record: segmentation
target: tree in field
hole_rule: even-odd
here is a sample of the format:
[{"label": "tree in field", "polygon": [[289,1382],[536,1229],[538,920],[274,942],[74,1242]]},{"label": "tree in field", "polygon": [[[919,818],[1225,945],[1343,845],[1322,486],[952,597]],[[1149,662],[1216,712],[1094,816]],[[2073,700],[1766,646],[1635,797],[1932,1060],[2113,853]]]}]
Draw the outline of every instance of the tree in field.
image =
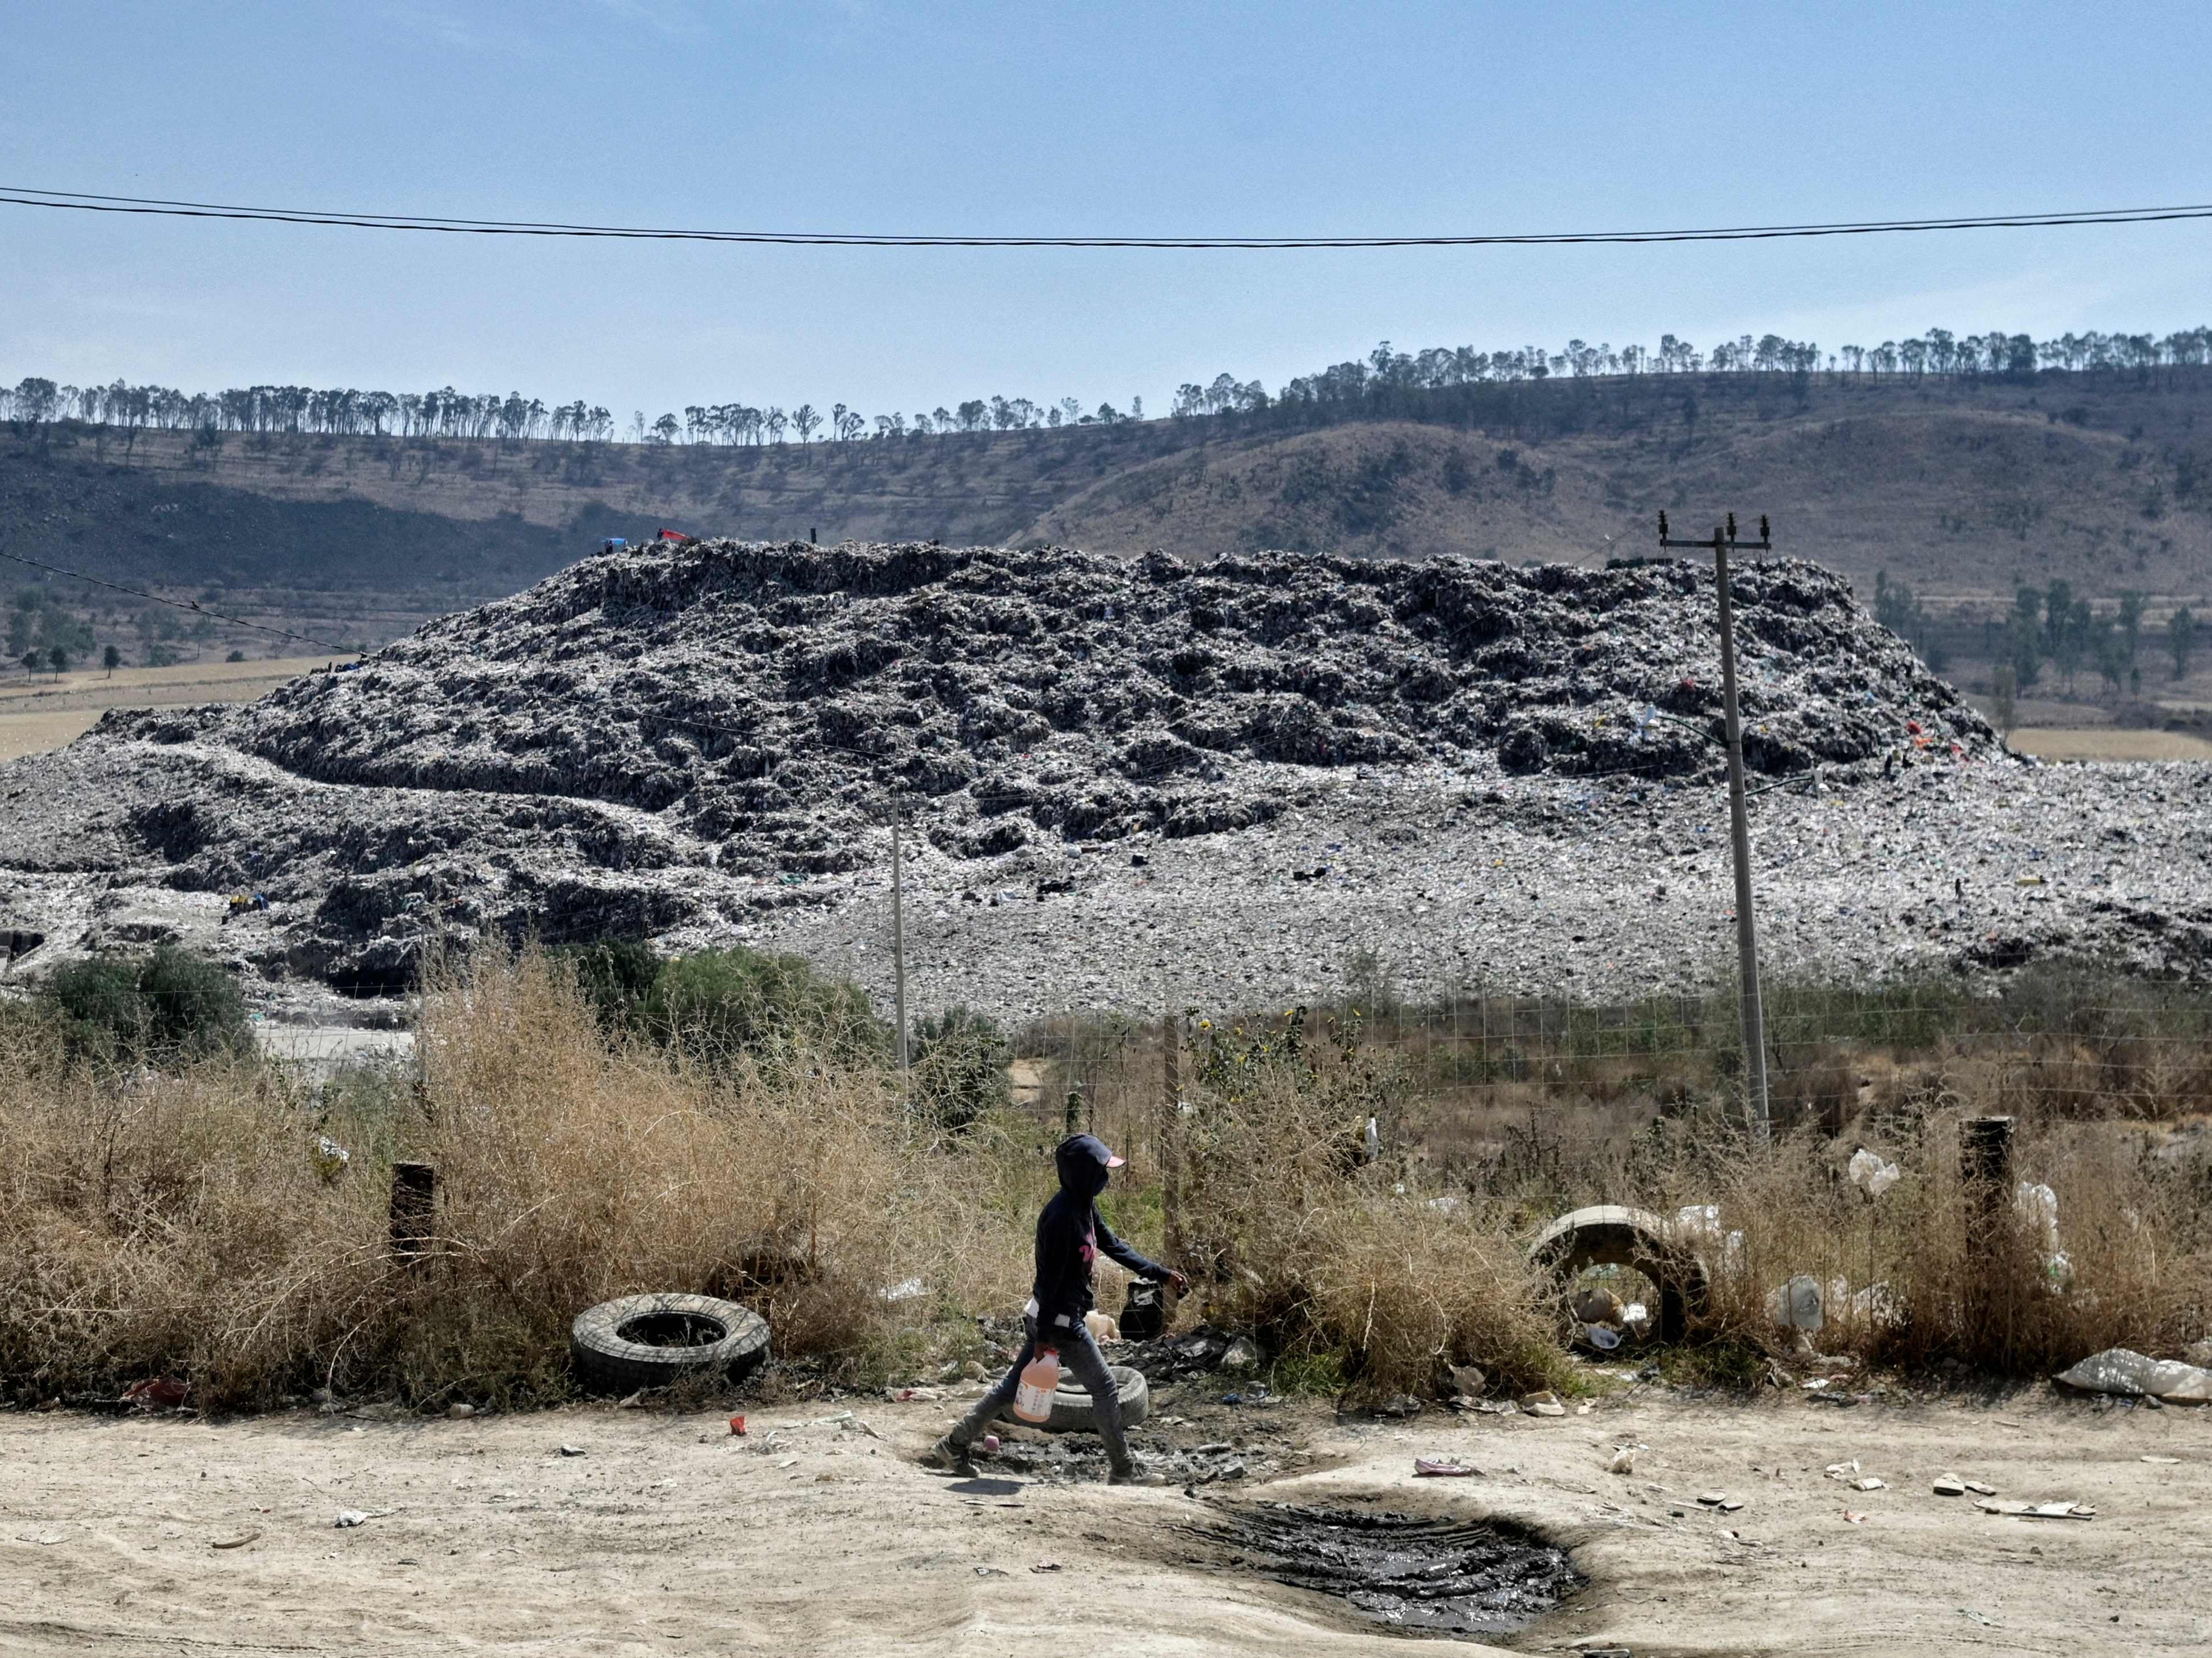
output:
[{"label": "tree in field", "polygon": [[2141,629],[2144,613],[2145,595],[2139,591],[2124,590],[2118,596],[2118,623],[2123,647],[2124,662],[2131,667],[2136,661]]},{"label": "tree in field", "polygon": [[2032,687],[2039,678],[2044,658],[2042,616],[2044,594],[2037,588],[2024,584],[2017,588],[2013,612],[2007,623],[2006,654],[2014,670],[2017,686],[2023,688]]},{"label": "tree in field", "polygon": [[803,404],[792,412],[791,421],[799,435],[803,446],[809,441],[811,432],[821,424],[821,418],[811,404]]},{"label": "tree in field", "polygon": [[844,440],[846,437],[846,417],[848,411],[847,406],[842,403],[835,403],[831,410],[830,429],[833,440]]},{"label": "tree in field", "polygon": [[1995,669],[1992,677],[1992,711],[1994,722],[2003,737],[2008,741],[2015,726],[2016,714],[2017,674],[2010,665],[2001,665]]},{"label": "tree in field", "polygon": [[121,654],[116,645],[111,644],[106,647],[103,657],[103,664],[108,677],[112,677],[113,671],[123,664]]},{"label": "tree in field", "polygon": [[2170,617],[2167,625],[2168,643],[2174,661],[2173,677],[2177,680],[2185,678],[2190,671],[2197,629],[2196,618],[2188,606],[2178,607]]},{"label": "tree in field", "polygon": [[21,659],[21,665],[24,669],[27,676],[34,673],[39,671],[41,660],[40,653],[34,649],[26,653]]},{"label": "tree in field", "polygon": [[68,652],[62,645],[55,644],[50,647],[46,653],[46,659],[57,678],[67,670],[70,659]]}]

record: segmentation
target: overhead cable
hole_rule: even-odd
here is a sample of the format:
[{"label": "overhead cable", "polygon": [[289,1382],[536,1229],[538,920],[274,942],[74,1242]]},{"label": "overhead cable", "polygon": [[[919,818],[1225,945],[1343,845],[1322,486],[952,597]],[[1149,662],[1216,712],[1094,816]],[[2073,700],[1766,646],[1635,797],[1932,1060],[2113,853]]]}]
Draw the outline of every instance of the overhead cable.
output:
[{"label": "overhead cable", "polygon": [[262,206],[117,196],[0,185],[0,203],[106,214],[265,222],[457,234],[596,239],[808,246],[1275,251],[1480,246],[1626,245],[1752,240],[2000,228],[2026,229],[2212,219],[2212,203],[1948,216],[1928,218],[1613,231],[1383,235],[1188,236],[1095,234],[1073,235],[689,229]]}]

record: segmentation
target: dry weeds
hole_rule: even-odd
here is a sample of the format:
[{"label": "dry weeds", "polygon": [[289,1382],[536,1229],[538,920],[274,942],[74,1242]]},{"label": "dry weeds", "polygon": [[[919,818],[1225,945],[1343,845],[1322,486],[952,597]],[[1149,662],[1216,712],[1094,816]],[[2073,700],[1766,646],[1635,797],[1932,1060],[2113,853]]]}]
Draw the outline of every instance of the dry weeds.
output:
[{"label": "dry weeds", "polygon": [[[1018,1306],[1068,1078],[1048,1062],[1044,1097],[948,1139],[927,1130],[873,1059],[709,1064],[605,1034],[561,963],[490,953],[433,972],[422,1016],[423,1070],[311,1089],[274,1067],[219,1058],[175,1072],[103,1071],[70,1058],[55,1031],[33,1019],[0,1019],[0,1380],[20,1398],[91,1392],[155,1372],[189,1374],[204,1404],[257,1406],[321,1386],[436,1404],[547,1399],[565,1390],[568,1323],[583,1306],[638,1290],[696,1290],[738,1297],[769,1315],[777,1351],[857,1382],[973,1343],[972,1316]],[[1194,1309],[1370,1392],[1427,1389],[1443,1363],[1475,1363],[1510,1386],[1558,1379],[1557,1314],[1521,1242],[1558,1209],[1602,1200],[1713,1215],[1685,1232],[1714,1279],[1700,1336],[1787,1353],[1767,1307],[1773,1287],[1802,1272],[1827,1290],[1824,1351],[2033,1374],[2113,1344],[2166,1354],[2206,1333],[2212,1250],[2204,1162],[2151,1156],[2160,1126],[2203,1105],[2209,1075],[2191,1012],[2119,1016],[2106,1007],[2096,1029],[2050,1016],[2060,1035],[1956,1041],[1923,1021],[1895,1044],[1861,1033],[1806,1048],[1796,1125],[1760,1149],[1736,1125],[1712,1046],[1574,1047],[1574,1021],[1542,1015],[1543,1040],[1515,1031],[1470,1084],[1465,1048],[1437,1040],[1440,1014],[1400,1021],[1390,1040],[1355,1018],[1194,1027],[1181,1114],[1160,1111],[1158,1033],[1127,1026],[1078,1108],[1132,1156],[1107,1206],[1118,1227],[1151,1253],[1170,1248],[1159,1153],[1167,1141],[1182,1180],[1172,1259],[1199,1281]],[[2019,1118],[2015,1175],[2056,1194],[2056,1230],[2032,1206],[1961,1186],[1960,1122],[2000,1108]],[[434,1163],[441,1193],[430,1249],[411,1267],[392,1257],[386,1202],[393,1160]],[[1900,1168],[1899,1183],[1876,1200],[1847,1173],[1862,1145]],[[350,1158],[326,1179],[314,1152],[325,1136]],[[1359,1155],[1367,1116],[1378,1118],[1382,1157]]]}]

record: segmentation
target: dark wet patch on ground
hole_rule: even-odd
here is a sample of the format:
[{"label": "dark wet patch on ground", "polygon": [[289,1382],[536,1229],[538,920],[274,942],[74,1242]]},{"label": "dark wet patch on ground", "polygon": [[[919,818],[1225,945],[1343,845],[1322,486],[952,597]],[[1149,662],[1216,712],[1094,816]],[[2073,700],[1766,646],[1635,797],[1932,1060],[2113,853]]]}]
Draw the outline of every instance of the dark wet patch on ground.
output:
[{"label": "dark wet patch on ground", "polygon": [[1573,1568],[1565,1550],[1511,1524],[1266,1503],[1223,1511],[1220,1521],[1188,1529],[1231,1551],[1228,1564],[1291,1586],[1340,1597],[1364,1617],[1387,1627],[1425,1633],[1490,1637],[1520,1630],[1585,1586],[1587,1580]]}]

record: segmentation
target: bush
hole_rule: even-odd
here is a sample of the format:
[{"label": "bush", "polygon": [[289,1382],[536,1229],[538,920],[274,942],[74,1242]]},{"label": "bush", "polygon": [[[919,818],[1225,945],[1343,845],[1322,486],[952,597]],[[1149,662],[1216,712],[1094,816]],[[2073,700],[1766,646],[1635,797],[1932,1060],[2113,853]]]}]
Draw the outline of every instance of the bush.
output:
[{"label": "bush", "polygon": [[1006,1066],[1012,1050],[993,1020],[980,1012],[957,1006],[919,1023],[911,1060],[911,1088],[914,1102],[927,1121],[939,1132],[951,1133],[964,1130],[986,1114],[1008,1107],[1012,1096]]},{"label": "bush", "polygon": [[809,963],[798,956],[766,954],[739,947],[701,951],[672,960],[660,968],[639,1010],[643,1028],[665,1044],[712,1061],[726,1063],[742,1054],[777,1067],[801,1048],[841,1065],[882,1061],[890,1050],[890,1034],[858,985],[820,977]]},{"label": "bush", "polygon": [[642,1011],[663,963],[642,939],[616,939],[561,947],[551,952],[551,959],[572,968],[579,992],[597,1013],[603,1029],[611,1033],[639,1027]]},{"label": "bush", "polygon": [[59,1019],[73,1051],[103,1060],[143,1059],[190,1060],[228,1051],[243,1053],[252,1042],[243,995],[234,977],[219,964],[166,944],[143,957],[102,956],[71,963],[50,975],[40,993]]}]

